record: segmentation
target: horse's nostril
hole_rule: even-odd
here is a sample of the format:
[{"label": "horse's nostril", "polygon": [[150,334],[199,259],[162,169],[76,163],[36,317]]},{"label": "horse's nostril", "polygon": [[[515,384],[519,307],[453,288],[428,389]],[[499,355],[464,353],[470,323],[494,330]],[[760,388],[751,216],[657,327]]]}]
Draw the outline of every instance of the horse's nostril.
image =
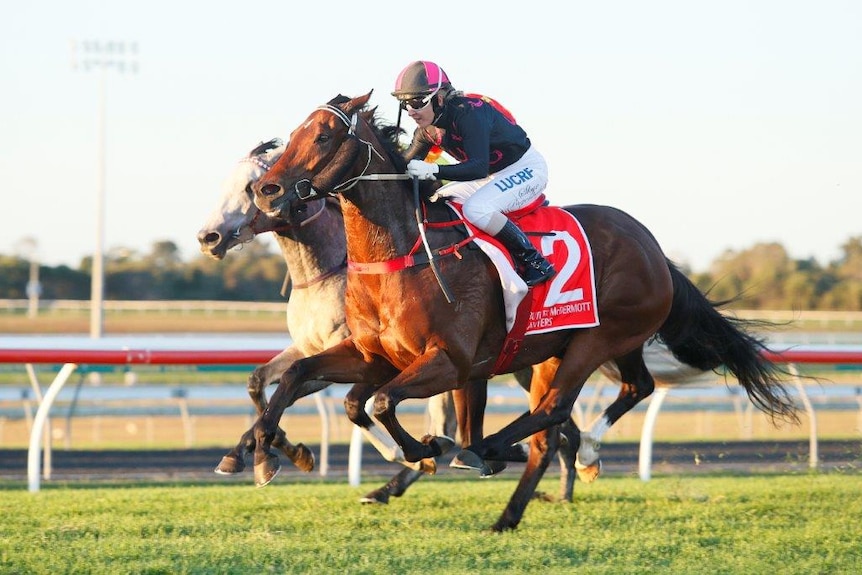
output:
[{"label": "horse's nostril", "polygon": [[200,230],[197,235],[198,242],[203,246],[205,246],[217,244],[220,240],[221,236],[218,232],[214,231]]},{"label": "horse's nostril", "polygon": [[263,195],[268,196],[272,196],[281,193],[281,186],[274,184],[266,184],[260,190]]}]

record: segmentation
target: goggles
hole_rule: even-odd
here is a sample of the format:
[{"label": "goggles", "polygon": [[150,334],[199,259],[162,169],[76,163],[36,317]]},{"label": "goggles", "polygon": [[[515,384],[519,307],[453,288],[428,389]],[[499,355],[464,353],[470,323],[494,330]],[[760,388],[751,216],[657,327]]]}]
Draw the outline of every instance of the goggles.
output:
[{"label": "goggles", "polygon": [[423,109],[428,106],[439,91],[439,87],[430,94],[424,97],[417,97],[399,101],[402,109],[413,111],[418,111]]}]

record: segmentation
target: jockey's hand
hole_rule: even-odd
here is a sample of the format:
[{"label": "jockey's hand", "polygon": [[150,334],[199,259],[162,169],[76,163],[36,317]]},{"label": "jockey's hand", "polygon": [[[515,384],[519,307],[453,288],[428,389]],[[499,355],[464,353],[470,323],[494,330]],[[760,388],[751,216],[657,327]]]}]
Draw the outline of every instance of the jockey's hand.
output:
[{"label": "jockey's hand", "polygon": [[414,159],[409,162],[407,166],[407,174],[416,177],[421,180],[432,180],[436,179],[435,176],[439,170],[438,164],[426,162]]}]

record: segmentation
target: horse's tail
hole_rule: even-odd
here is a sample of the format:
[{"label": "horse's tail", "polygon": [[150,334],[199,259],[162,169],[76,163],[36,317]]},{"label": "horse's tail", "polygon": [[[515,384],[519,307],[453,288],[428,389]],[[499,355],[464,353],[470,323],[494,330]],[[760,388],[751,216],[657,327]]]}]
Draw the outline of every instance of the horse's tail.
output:
[{"label": "horse's tail", "polygon": [[798,423],[795,407],[782,382],[785,372],[761,354],[766,348],[764,341],[748,332],[749,328],[765,323],[725,316],[717,310],[729,301],[714,302],[708,299],[673,263],[667,260],[673,283],[673,299],[670,314],[657,333],[677,359],[686,364],[704,371],[716,369],[723,365],[739,382],[754,405],[772,417]]}]

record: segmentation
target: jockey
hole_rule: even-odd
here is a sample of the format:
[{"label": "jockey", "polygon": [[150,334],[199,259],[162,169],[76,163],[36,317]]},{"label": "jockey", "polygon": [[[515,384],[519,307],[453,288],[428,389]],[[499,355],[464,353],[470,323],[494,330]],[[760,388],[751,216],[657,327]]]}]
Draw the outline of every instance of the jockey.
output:
[{"label": "jockey", "polygon": [[[408,174],[423,179],[440,179],[450,181],[436,192],[437,197],[454,197],[463,202],[463,215],[470,222],[495,238],[512,254],[517,272],[529,287],[552,278],[556,272],[551,264],[536,250],[522,231],[508,219],[505,213],[523,208],[538,199],[547,185],[548,171],[545,159],[532,145],[525,132],[504,109],[487,98],[475,97],[454,89],[442,68],[430,61],[417,61],[410,64],[398,75],[392,95],[398,99],[401,107],[418,126],[405,156]],[[423,161],[432,146],[438,146],[460,163],[444,165]]]}]

